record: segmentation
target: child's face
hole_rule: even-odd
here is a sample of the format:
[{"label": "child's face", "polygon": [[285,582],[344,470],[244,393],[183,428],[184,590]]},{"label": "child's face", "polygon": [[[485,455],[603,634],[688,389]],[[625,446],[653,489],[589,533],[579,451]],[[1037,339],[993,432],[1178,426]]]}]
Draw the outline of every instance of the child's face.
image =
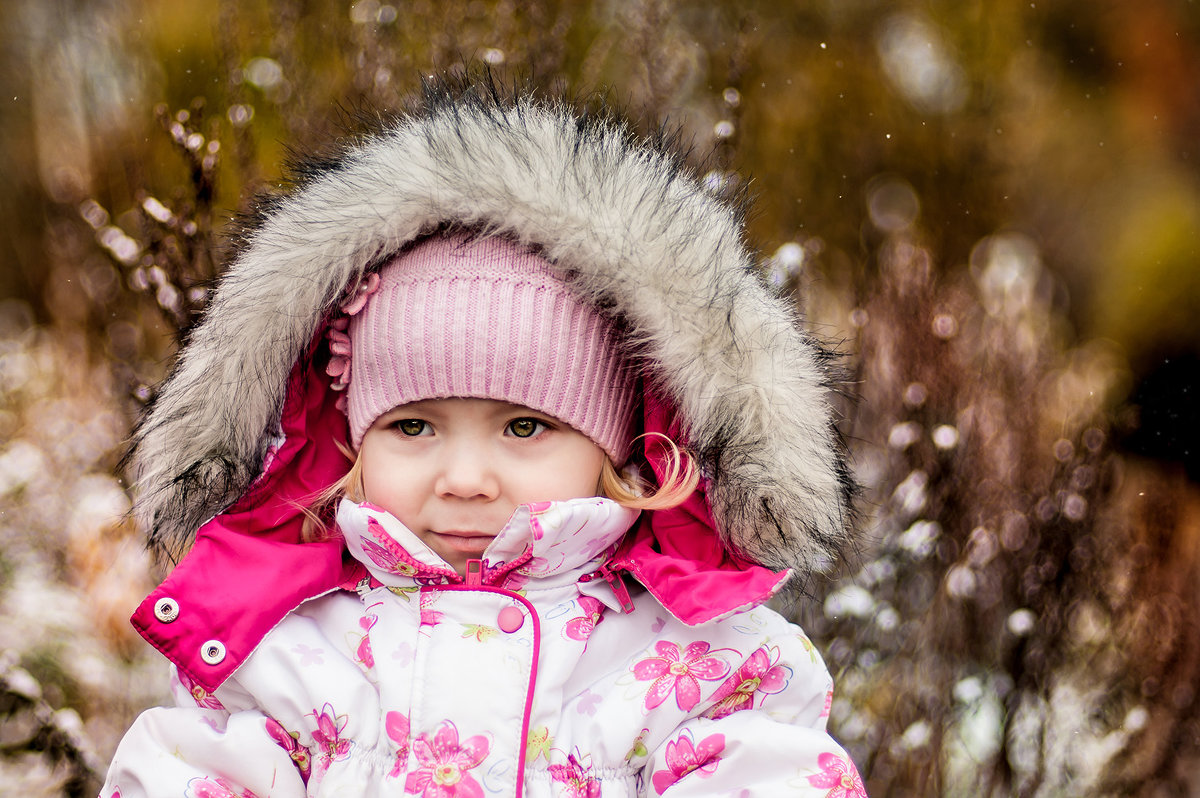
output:
[{"label": "child's face", "polygon": [[597,496],[600,473],[608,455],[586,436],[554,418],[522,406],[488,399],[453,398],[420,401],[396,407],[376,420],[364,435],[360,453],[365,500],[390,512],[462,575],[467,559],[479,558],[519,504]]}]

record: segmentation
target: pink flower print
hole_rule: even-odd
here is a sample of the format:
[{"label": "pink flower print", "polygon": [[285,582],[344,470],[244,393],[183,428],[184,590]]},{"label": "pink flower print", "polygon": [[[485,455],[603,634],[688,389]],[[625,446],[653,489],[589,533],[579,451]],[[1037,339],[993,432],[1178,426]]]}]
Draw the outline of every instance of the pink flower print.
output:
[{"label": "pink flower print", "polygon": [[425,592],[420,595],[419,604],[419,617],[421,626],[435,626],[441,622],[443,617],[443,613],[432,609],[436,602],[438,595],[435,593]]},{"label": "pink flower print", "polygon": [[588,539],[580,548],[580,556],[589,560],[609,548],[612,542],[604,536]]},{"label": "pink flower print", "polygon": [[268,734],[279,746],[285,750],[296,765],[302,778],[307,782],[310,774],[310,759],[308,749],[298,743],[297,735],[290,733],[280,724],[272,718],[266,718],[266,730]]},{"label": "pink flower print", "polygon": [[402,774],[407,760],[409,749],[409,719],[400,712],[390,711],[385,715],[385,728],[387,735],[397,746],[397,751],[394,765],[389,775],[392,779]]},{"label": "pink flower print", "polygon": [[594,717],[603,697],[600,694],[592,692],[586,688],[580,696],[577,703],[577,712],[580,714],[586,714]]},{"label": "pink flower print", "polygon": [[[366,554],[378,567],[391,574],[402,576],[414,576],[418,570],[411,564],[406,562],[393,552],[373,541],[363,539],[361,544]],[[368,525],[378,523],[372,519]]]},{"label": "pink flower print", "polygon": [[668,641],[658,641],[655,646],[659,656],[644,659],[633,665],[633,672],[638,681],[654,680],[645,698],[645,709],[650,710],[660,706],[674,691],[678,708],[689,712],[699,701],[701,695],[698,680],[713,681],[726,677],[730,666],[720,658],[708,656],[709,643],[702,641],[693,642],[681,653],[678,645]]},{"label": "pink flower print", "polygon": [[513,592],[522,592],[529,581],[529,576],[520,569],[514,569],[506,575],[501,586]]},{"label": "pink flower print", "polygon": [[407,664],[411,663],[415,658],[415,651],[412,645],[406,642],[401,642],[392,653],[391,658],[396,661]]},{"label": "pink flower print", "polygon": [[405,792],[418,793],[424,798],[483,798],[484,794],[481,787],[468,771],[479,765],[487,757],[490,747],[489,739],[483,735],[475,735],[460,745],[458,731],[452,722],[447,720],[442,722],[432,739],[423,733],[413,743],[413,752],[420,767],[408,775],[405,784]]},{"label": "pink flower print", "polygon": [[549,766],[548,770],[553,781],[564,785],[564,790],[562,794],[568,798],[601,798],[601,786],[599,781],[591,776],[591,768],[582,766],[574,755],[568,755],[568,764],[564,765],[559,764]]},{"label": "pink flower print", "polygon": [[834,690],[831,688],[827,691],[824,705],[819,717],[822,718],[829,718],[831,713],[832,704],[834,696]]},{"label": "pink flower print", "polygon": [[739,710],[753,708],[755,693],[769,695],[781,692],[787,685],[792,673],[790,668],[779,664],[780,653],[778,647],[772,647],[769,652],[765,647],[756,650],[751,655],[713,695],[714,704],[704,715],[717,720]]},{"label": "pink flower print", "polygon": [[298,643],[290,650],[299,657],[300,661],[299,663],[301,667],[324,664],[322,656],[324,652],[322,648],[311,648],[307,645]]},{"label": "pink flower print", "polygon": [[185,790],[185,798],[257,798],[253,792],[249,790],[239,791],[229,782],[223,778],[217,777],[197,777],[189,780]]},{"label": "pink flower print", "polygon": [[661,795],[671,786],[689,774],[697,771],[699,778],[707,778],[715,772],[720,762],[720,753],[725,749],[724,735],[719,733],[705,738],[697,745],[693,743],[692,734],[686,730],[676,740],[667,743],[665,751],[665,759],[668,769],[655,772],[652,778],[652,783],[657,794]]},{"label": "pink flower print", "polygon": [[368,669],[374,668],[375,663],[373,656],[369,634],[370,630],[378,620],[377,616],[372,614],[368,614],[359,618],[359,626],[365,631],[357,646],[356,651],[356,660],[363,666]]},{"label": "pink flower print", "polygon": [[546,511],[551,505],[547,502],[530,503],[531,515],[529,521],[531,536],[534,541],[539,541],[543,539],[545,535],[544,530],[541,524],[538,516]]},{"label": "pink flower print", "polygon": [[833,753],[825,752],[818,757],[818,764],[823,772],[807,777],[811,786],[830,789],[825,798],[868,798],[863,783],[853,763],[848,759]]},{"label": "pink flower print", "polygon": [[523,574],[536,576],[549,574],[560,567],[563,563],[565,559],[565,555],[560,552],[550,551],[546,553],[553,555],[553,560],[549,557],[536,556],[530,557],[520,569]]},{"label": "pink flower print", "polygon": [[595,627],[602,619],[604,605],[596,599],[585,596],[579,596],[578,603],[584,615],[568,620],[564,629],[564,633],[567,638],[578,641],[586,641],[593,632]]},{"label": "pink flower print", "polygon": [[177,670],[177,675],[181,684],[186,688],[198,707],[202,708],[223,710],[224,708],[221,702],[199,685],[194,682],[188,675],[181,670]]},{"label": "pink flower print", "polygon": [[341,733],[346,727],[348,720],[348,715],[336,715],[330,704],[326,703],[318,714],[316,710],[312,713],[317,722],[317,729],[313,731],[312,735],[321,756],[321,763],[326,769],[333,762],[343,759],[347,756],[351,746],[351,741],[341,738]]}]

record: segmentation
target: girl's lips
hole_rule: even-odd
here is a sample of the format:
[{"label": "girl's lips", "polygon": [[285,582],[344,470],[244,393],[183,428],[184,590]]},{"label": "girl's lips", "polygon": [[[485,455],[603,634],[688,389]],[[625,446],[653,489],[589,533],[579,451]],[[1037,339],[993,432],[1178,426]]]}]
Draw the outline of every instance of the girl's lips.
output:
[{"label": "girl's lips", "polygon": [[461,553],[480,554],[490,543],[494,536],[481,532],[459,531],[453,531],[437,532],[431,533],[447,547]]}]

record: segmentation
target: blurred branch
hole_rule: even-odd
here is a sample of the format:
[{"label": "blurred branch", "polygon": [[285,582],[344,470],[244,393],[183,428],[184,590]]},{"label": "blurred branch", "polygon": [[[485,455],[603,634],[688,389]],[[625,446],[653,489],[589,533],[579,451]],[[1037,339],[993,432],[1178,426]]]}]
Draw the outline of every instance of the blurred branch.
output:
[{"label": "blurred branch", "polygon": [[[79,204],[79,213],[93,231],[94,239],[122,275],[124,284],[132,294],[152,297],[155,307],[170,329],[179,332],[191,326],[207,302],[208,289],[217,272],[213,223],[213,203],[216,190],[220,148],[216,124],[207,124],[204,116],[205,104],[202,98],[194,101],[190,108],[171,113],[164,104],[154,109],[157,121],[188,169],[188,180],[177,187],[172,198],[161,200],[145,189],[135,191],[136,207],[121,217],[125,225],[115,223],[112,213],[93,197]],[[150,398],[144,388],[135,397],[143,402]]]},{"label": "blurred branch", "polygon": [[80,718],[73,709],[56,711],[42,698],[41,687],[29,673],[17,665],[15,654],[6,651],[0,658],[0,715],[6,723],[0,742],[0,756],[10,759],[30,754],[45,758],[53,768],[64,767],[67,772],[60,789],[63,795],[73,798],[96,795],[101,787],[103,766],[85,744]]}]

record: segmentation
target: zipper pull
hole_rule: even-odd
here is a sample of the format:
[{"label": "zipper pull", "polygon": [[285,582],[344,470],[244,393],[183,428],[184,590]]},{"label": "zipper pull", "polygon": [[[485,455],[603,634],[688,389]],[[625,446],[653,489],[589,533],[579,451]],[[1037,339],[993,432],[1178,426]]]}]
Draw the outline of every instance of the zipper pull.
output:
[{"label": "zipper pull", "polygon": [[601,565],[600,569],[600,573],[603,577],[610,585],[620,605],[622,612],[626,614],[632,613],[635,609],[634,604],[619,572],[614,572],[605,565]]},{"label": "zipper pull", "polygon": [[481,559],[468,559],[466,563],[465,572],[465,584],[469,587],[478,587],[482,585],[483,562]]}]

